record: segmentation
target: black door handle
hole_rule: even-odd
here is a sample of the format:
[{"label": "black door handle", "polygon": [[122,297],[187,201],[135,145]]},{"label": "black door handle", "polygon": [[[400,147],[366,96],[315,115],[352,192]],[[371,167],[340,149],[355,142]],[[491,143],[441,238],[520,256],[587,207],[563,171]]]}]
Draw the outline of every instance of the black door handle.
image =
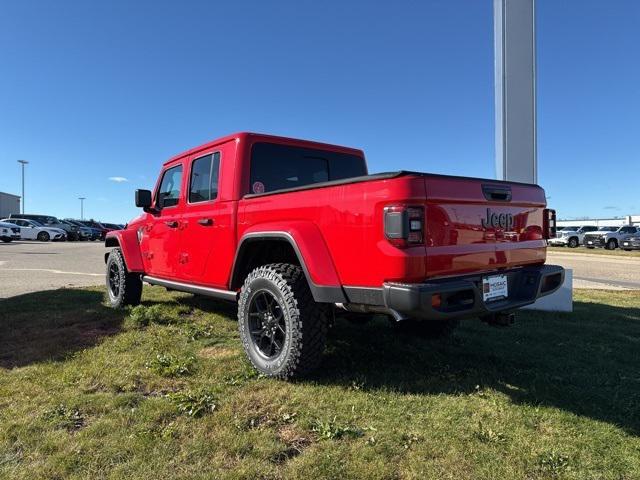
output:
[{"label": "black door handle", "polygon": [[165,221],[165,224],[171,228],[177,228],[178,226],[178,222],[174,220],[169,220],[171,221]]},{"label": "black door handle", "polygon": [[205,226],[209,226],[213,225],[214,221],[210,218],[202,218],[198,220],[198,222],[199,224]]}]

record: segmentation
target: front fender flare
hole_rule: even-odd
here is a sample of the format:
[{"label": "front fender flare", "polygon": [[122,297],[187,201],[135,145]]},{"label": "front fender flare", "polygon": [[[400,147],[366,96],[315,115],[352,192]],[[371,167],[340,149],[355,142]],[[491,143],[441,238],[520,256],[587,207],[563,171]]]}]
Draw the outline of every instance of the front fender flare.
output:
[{"label": "front fender flare", "polygon": [[[105,247],[119,247],[122,251],[127,270],[130,272],[144,272],[144,267],[137,237],[137,231],[134,229],[127,229],[125,230],[111,231],[107,233],[105,240]],[[108,252],[105,256],[105,263],[108,255]]]}]

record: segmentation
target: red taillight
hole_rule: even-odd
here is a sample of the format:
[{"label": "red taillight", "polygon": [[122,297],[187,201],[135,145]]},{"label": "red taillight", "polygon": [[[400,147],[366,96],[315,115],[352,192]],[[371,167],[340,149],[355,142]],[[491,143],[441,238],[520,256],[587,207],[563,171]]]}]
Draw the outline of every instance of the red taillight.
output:
[{"label": "red taillight", "polygon": [[544,212],[543,224],[544,236],[545,239],[556,238],[556,214],[555,210],[551,209],[545,209]]},{"label": "red taillight", "polygon": [[384,227],[385,235],[389,242],[398,247],[405,247],[413,245],[418,245],[424,243],[424,207],[420,206],[400,205],[386,206],[384,212]]}]

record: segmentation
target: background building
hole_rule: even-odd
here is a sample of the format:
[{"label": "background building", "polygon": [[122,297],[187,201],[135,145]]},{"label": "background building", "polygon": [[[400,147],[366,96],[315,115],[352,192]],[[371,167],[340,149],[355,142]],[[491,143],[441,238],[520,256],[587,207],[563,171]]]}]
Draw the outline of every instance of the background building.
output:
[{"label": "background building", "polygon": [[0,218],[7,218],[10,214],[15,213],[20,213],[20,196],[2,192],[0,192]]},{"label": "background building", "polygon": [[570,220],[558,220],[557,223],[558,227],[587,225],[606,226],[618,226],[629,225],[636,226],[640,225],[640,215],[626,215],[628,216],[613,218],[592,219]]}]

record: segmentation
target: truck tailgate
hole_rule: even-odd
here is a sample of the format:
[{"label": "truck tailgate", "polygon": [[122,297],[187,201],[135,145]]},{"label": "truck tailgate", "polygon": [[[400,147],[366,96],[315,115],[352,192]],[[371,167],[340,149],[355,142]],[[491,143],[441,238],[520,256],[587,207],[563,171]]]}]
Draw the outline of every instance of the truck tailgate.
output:
[{"label": "truck tailgate", "polygon": [[424,176],[426,196],[426,269],[429,277],[454,275],[543,263],[546,256],[546,241],[543,234],[543,221],[546,202],[543,189],[535,185],[469,178],[428,175]]}]

